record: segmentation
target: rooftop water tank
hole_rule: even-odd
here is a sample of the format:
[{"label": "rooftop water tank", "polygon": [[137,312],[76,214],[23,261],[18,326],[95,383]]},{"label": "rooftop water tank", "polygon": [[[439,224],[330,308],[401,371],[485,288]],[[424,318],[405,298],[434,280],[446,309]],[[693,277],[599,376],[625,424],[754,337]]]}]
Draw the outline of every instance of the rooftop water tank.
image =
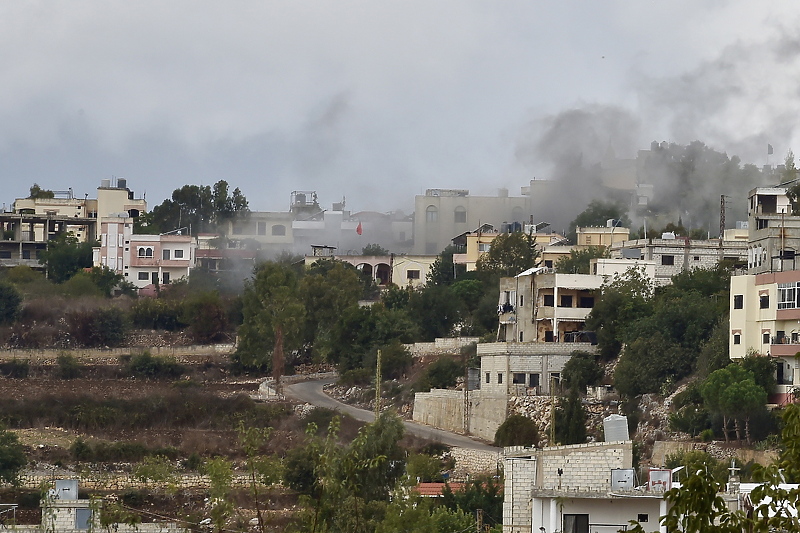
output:
[{"label": "rooftop water tank", "polygon": [[613,414],[603,419],[605,442],[624,441],[630,440],[629,436],[627,418],[628,417],[616,414]]}]

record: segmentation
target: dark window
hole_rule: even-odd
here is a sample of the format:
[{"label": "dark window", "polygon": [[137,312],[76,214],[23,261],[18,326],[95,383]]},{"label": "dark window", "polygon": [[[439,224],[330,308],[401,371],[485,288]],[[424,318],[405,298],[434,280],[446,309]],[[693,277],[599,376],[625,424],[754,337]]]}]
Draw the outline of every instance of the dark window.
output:
[{"label": "dark window", "polygon": [[169,260],[170,258],[170,251],[169,249],[166,249],[162,250],[162,259],[165,260]]},{"label": "dark window", "polygon": [[733,337],[733,341],[734,345],[739,345],[741,342],[741,335],[739,334],[734,334]]},{"label": "dark window", "polygon": [[526,375],[523,373],[513,373],[512,378],[512,383],[515,384],[523,384],[523,386],[526,382]]},{"label": "dark window", "polygon": [[521,332],[523,331],[519,332],[519,342],[523,342],[523,332]]},{"label": "dark window", "polygon": [[645,523],[649,521],[649,515],[647,514],[646,514],[641,513],[637,514],[637,521],[640,522]]},{"label": "dark window", "polygon": [[262,221],[258,221],[260,222],[257,222],[257,234],[262,236],[266,235],[266,222]]},{"label": "dark window", "polygon": [[502,384],[503,382],[503,373],[498,373],[497,376],[498,380],[498,384]]},{"label": "dark window", "polygon": [[548,307],[553,307],[554,305],[554,295],[543,295],[543,306]]},{"label": "dark window", "polygon": [[552,329],[547,331],[545,331],[545,342],[552,342],[554,341],[554,337]]},{"label": "dark window", "polygon": [[154,253],[152,248],[147,248],[145,251],[146,258],[147,257],[153,257],[153,255]]},{"label": "dark window", "polygon": [[761,230],[762,229],[766,229],[768,226],[768,220],[766,219],[756,219],[756,221],[757,229]]},{"label": "dark window", "polygon": [[544,262],[544,266],[547,268],[552,268],[553,266],[553,261],[551,260],[545,260]]},{"label": "dark window", "polygon": [[760,308],[763,309],[768,309],[769,307],[769,295],[762,295],[764,296],[760,296]]},{"label": "dark window", "polygon": [[532,387],[538,387],[540,382],[540,375],[537,373],[533,373],[529,374],[529,386]]},{"label": "dark window", "polygon": [[158,283],[158,272],[151,272],[151,282],[153,285],[157,285]]},{"label": "dark window", "polygon": [[762,343],[765,344],[770,344],[770,334],[768,333],[763,333],[762,336],[763,338]]},{"label": "dark window", "polygon": [[674,256],[672,255],[662,255],[662,259],[661,263],[666,266],[670,266],[674,265]]},{"label": "dark window", "polygon": [[485,374],[485,381],[487,384],[490,383],[490,374],[491,373],[487,372]]},{"label": "dark window", "polygon": [[165,284],[165,285],[170,283],[170,275],[168,272],[164,272],[162,278],[163,284]]},{"label": "dark window", "polygon": [[11,259],[11,252],[6,250],[0,250],[0,259]]},{"label": "dark window", "polygon": [[31,257],[31,255],[30,250],[23,250],[22,255],[22,259],[30,259]]},{"label": "dark window", "polygon": [[408,270],[407,273],[407,279],[420,279],[420,270]]},{"label": "dark window", "polygon": [[273,236],[285,236],[286,232],[286,227],[283,225],[273,225],[271,229],[271,232]]},{"label": "dark window", "polygon": [[561,295],[560,300],[559,307],[566,307],[571,308],[573,303],[573,296],[571,295]]},{"label": "dark window", "polygon": [[137,252],[139,257],[145,257],[146,253],[145,248],[138,248],[138,252]]},{"label": "dark window", "polygon": [[563,524],[562,533],[589,533],[589,514],[563,514]]},{"label": "dark window", "polygon": [[150,279],[149,278],[149,273],[143,271],[138,273],[138,280],[142,280],[142,281]]},{"label": "dark window", "polygon": [[700,260],[700,256],[694,256],[693,259],[694,261],[698,261]]},{"label": "dark window", "polygon": [[580,307],[583,308],[593,308],[594,306],[594,297],[580,297]]},{"label": "dark window", "polygon": [[525,296],[521,295],[519,297],[519,306],[522,307],[524,306],[524,297]]},{"label": "dark window", "polygon": [[467,223],[467,214],[465,208],[459,206],[455,209],[454,214],[454,223]]},{"label": "dark window", "polygon": [[743,295],[739,294],[738,295],[734,295],[734,309],[743,309]]},{"label": "dark window", "polygon": [[177,259],[182,259],[184,256],[183,250],[177,249],[174,252],[174,258]]}]

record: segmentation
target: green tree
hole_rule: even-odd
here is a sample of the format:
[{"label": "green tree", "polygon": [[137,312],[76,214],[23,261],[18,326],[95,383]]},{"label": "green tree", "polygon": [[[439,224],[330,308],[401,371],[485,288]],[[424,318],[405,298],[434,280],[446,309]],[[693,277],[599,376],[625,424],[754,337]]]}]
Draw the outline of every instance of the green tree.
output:
[{"label": "green tree", "polygon": [[646,276],[643,270],[631,267],[621,275],[616,275],[602,286],[599,297],[595,299],[595,304],[586,321],[587,329],[595,331],[597,335],[599,351],[603,359],[610,360],[618,355],[625,340],[625,328],[634,321],[642,317],[651,315],[652,309],[652,300],[654,291],[652,283]]},{"label": "green tree", "polygon": [[[268,262],[258,266],[253,280],[247,283],[242,297],[243,303],[243,323],[239,330],[239,344],[235,357],[235,363],[244,368],[264,371],[271,368],[278,387],[284,368],[284,350],[298,348],[301,342],[301,329],[305,314],[305,310],[300,300],[297,275],[290,268],[276,263]],[[266,356],[271,346],[271,362]]]},{"label": "green tree", "polygon": [[363,247],[361,255],[366,256],[389,256],[389,251],[385,248],[375,243],[371,243]]},{"label": "green tree", "polygon": [[606,258],[610,257],[610,252],[605,246],[591,246],[580,250],[571,249],[569,256],[560,257],[555,265],[555,272],[571,274],[590,274],[590,266],[591,260],[601,258]]},{"label": "green tree", "polygon": [[448,285],[452,284],[454,280],[461,277],[465,271],[465,265],[456,265],[453,261],[453,256],[457,251],[456,247],[451,245],[444,249],[431,266],[427,275],[427,285]]},{"label": "green tree", "polygon": [[135,287],[130,283],[126,281],[123,275],[105,266],[98,267],[94,265],[88,273],[90,279],[98,288],[103,295],[107,297],[111,297],[115,288],[119,287],[123,289],[123,292],[130,295],[135,294]]},{"label": "green tree", "polygon": [[406,468],[408,477],[413,481],[418,482],[441,482],[443,465],[441,459],[425,454],[410,454],[406,462]]},{"label": "green tree", "polygon": [[166,200],[157,206],[143,218],[144,225],[149,232],[166,232],[186,227],[193,234],[216,230],[219,224],[240,215],[245,215],[249,212],[247,200],[237,187],[230,195],[228,183],[221,179],[213,187],[209,186],[186,185],[173,191],[171,198]]},{"label": "green tree", "polygon": [[80,242],[69,232],[60,234],[53,239],[49,240],[47,249],[40,254],[39,262],[46,266],[47,277],[56,283],[62,283],[70,278],[77,272],[84,268],[92,268],[92,247],[97,244],[93,242]]},{"label": "green tree", "polygon": [[445,486],[442,497],[442,505],[453,511],[459,510],[471,516],[475,516],[475,512],[479,509],[483,510],[485,524],[491,526],[502,524],[502,508],[503,502],[502,485],[489,476],[484,478],[473,478],[456,491],[452,491],[449,485]]},{"label": "green tree", "polygon": [[23,468],[28,464],[23,445],[19,443],[17,435],[3,428],[0,431],[0,480],[7,483],[16,484],[19,478],[19,474]]},{"label": "green tree", "polygon": [[594,354],[581,351],[574,351],[570,354],[570,358],[566,363],[562,371],[562,383],[569,388],[574,388],[581,392],[585,391],[588,386],[594,385],[598,384],[603,377],[604,373],[602,369],[595,359]]},{"label": "green tree", "polygon": [[566,399],[561,399],[555,414],[555,435],[557,443],[564,445],[585,443],[586,439],[586,413],[581,402],[581,398],[575,389],[571,389]]},{"label": "green tree", "polygon": [[752,373],[754,381],[764,390],[766,394],[771,394],[776,384],[775,369],[775,362],[769,357],[762,356],[757,354],[749,354],[737,362],[742,368]]},{"label": "green tree", "polygon": [[22,301],[22,297],[14,286],[8,283],[0,281],[0,325],[13,323],[20,311]]},{"label": "green tree", "polygon": [[[756,402],[760,402],[760,408],[766,405],[766,392],[756,384],[754,374],[736,363],[711,373],[701,388],[701,393],[707,408],[712,412],[718,413],[722,416],[723,431],[726,441],[729,440],[728,429],[731,419],[742,417],[749,421],[749,417],[759,406]],[[740,393],[743,397],[739,398]]]},{"label": "green tree", "polygon": [[416,392],[425,392],[429,391],[433,388],[443,389],[455,386],[458,378],[464,375],[464,367],[462,363],[450,357],[442,356],[437,359],[426,368],[423,374],[413,387]]},{"label": "green tree", "polygon": [[195,341],[201,344],[207,344],[221,340],[224,336],[228,323],[227,313],[223,302],[218,292],[214,291],[206,291],[193,294],[184,301],[183,308],[183,322],[188,323],[190,332]]},{"label": "green tree", "polygon": [[534,446],[538,444],[539,437],[537,424],[530,418],[517,414],[512,414],[499,426],[495,434],[494,445],[499,447],[514,446]]},{"label": "green tree", "polygon": [[610,202],[606,202],[599,200],[594,200],[589,203],[586,209],[582,212],[570,223],[567,237],[572,243],[577,243],[577,228],[581,227],[606,226],[608,220],[613,219],[618,221],[617,227],[629,228],[631,223],[626,213],[626,208],[621,204]]},{"label": "green tree", "polygon": [[42,189],[36,182],[30,188],[29,199],[52,199],[55,195],[53,191],[51,190]]},{"label": "green tree", "polygon": [[496,273],[501,276],[514,276],[538,264],[541,253],[536,244],[532,235],[521,232],[499,234],[493,241],[489,251],[480,256],[476,264],[476,270]]},{"label": "green tree", "polygon": [[450,336],[459,317],[459,304],[452,296],[448,286],[435,286],[425,287],[411,291],[408,307],[408,313],[417,325],[422,340],[431,341],[438,337],[445,337]]}]

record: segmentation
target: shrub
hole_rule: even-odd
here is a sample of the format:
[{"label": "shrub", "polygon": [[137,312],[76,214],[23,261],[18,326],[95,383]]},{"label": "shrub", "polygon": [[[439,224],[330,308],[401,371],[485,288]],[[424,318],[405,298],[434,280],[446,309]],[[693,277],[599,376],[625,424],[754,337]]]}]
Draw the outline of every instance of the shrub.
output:
[{"label": "shrub", "polygon": [[182,302],[178,300],[164,299],[140,298],[131,306],[130,313],[130,319],[134,326],[143,329],[158,329],[172,331],[184,328],[187,324],[181,319],[182,311]]},{"label": "shrub", "polygon": [[464,375],[464,369],[461,363],[454,359],[449,357],[441,357],[429,365],[422,377],[415,383],[414,388],[415,392],[426,392],[434,388],[445,388],[453,386],[457,383],[457,378]]},{"label": "shrub", "polygon": [[28,360],[21,360],[13,359],[10,361],[0,363],[0,375],[10,378],[23,379],[28,377],[30,368]]},{"label": "shrub", "polygon": [[531,419],[521,415],[515,414],[511,414],[506,420],[497,430],[495,436],[494,444],[499,447],[512,446],[528,446],[537,445],[539,438],[536,423]]},{"label": "shrub", "polygon": [[60,378],[65,380],[74,379],[80,376],[81,371],[83,367],[74,356],[67,354],[62,354],[57,357],[58,374]]},{"label": "shrub", "polygon": [[202,344],[214,342],[221,339],[227,326],[227,313],[217,292],[204,292],[187,301],[183,308],[190,330],[195,341]]},{"label": "shrub", "polygon": [[0,282],[0,324],[10,324],[16,319],[19,314],[22,300],[21,296],[14,286],[4,282]]},{"label": "shrub", "polygon": [[359,368],[357,369],[349,370],[341,374],[337,384],[344,386],[365,385],[373,383],[375,378],[375,372],[366,368]]},{"label": "shrub", "polygon": [[174,379],[179,377],[185,372],[185,368],[172,358],[160,356],[152,356],[148,351],[132,356],[132,357],[126,368],[127,372],[134,377],[152,379]]},{"label": "shrub", "polygon": [[90,347],[113,347],[121,345],[124,340],[127,327],[124,314],[121,310],[114,307],[89,310],[79,310],[68,312],[66,318],[70,333],[74,342],[80,345]]},{"label": "shrub", "polygon": [[442,462],[438,458],[423,454],[413,454],[408,457],[406,464],[407,473],[410,478],[419,482],[442,482]]}]

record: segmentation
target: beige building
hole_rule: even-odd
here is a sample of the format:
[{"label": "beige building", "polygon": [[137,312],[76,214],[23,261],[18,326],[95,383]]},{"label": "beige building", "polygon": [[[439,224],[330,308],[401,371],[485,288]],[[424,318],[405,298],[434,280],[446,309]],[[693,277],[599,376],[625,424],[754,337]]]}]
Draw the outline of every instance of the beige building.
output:
[{"label": "beige building", "polygon": [[597,246],[609,247],[616,243],[623,242],[629,240],[630,229],[616,226],[616,221],[609,220],[606,227],[587,227],[577,228],[577,245],[582,247]]},{"label": "beige building", "polygon": [[[453,245],[463,252],[453,254],[453,263],[466,265],[466,271],[474,271],[479,258],[489,251],[496,237],[502,233],[489,224],[484,224],[479,229],[461,234],[452,240]],[[521,228],[523,232],[531,234],[536,244],[542,251],[542,260],[553,262],[563,255],[568,255],[571,248],[564,245],[565,239],[561,234],[553,233],[535,232],[534,227],[528,224],[522,224]]]},{"label": "beige building", "polygon": [[[144,199],[134,197],[134,193],[127,186],[127,180],[122,177],[115,180],[105,179],[101,180],[101,185],[97,189],[97,198],[93,199],[86,198],[82,199],[74,197],[72,189],[68,191],[58,192],[54,198],[24,198],[15,200],[13,207],[14,213],[62,217],[71,217],[77,219],[99,219],[123,213],[127,216],[135,218],[146,211],[147,205]],[[86,231],[86,224],[77,223],[74,227],[69,227],[66,231],[71,231],[81,241],[100,238],[100,227],[96,224],[93,233]],[[39,241],[47,240],[43,232],[37,231],[32,240]]]},{"label": "beige building", "polygon": [[189,275],[194,266],[196,245],[190,235],[133,235],[133,219],[125,217],[109,217],[101,220],[101,231],[100,246],[93,249],[93,262],[95,266],[105,266],[123,275],[125,279],[140,289],[157,285],[165,285]]},{"label": "beige building", "polygon": [[463,234],[469,230],[487,224],[504,231],[503,224],[523,224],[531,218],[530,197],[526,196],[516,197],[509,197],[507,189],[501,189],[496,197],[480,196],[469,196],[469,190],[428,189],[425,195],[415,196],[415,206],[413,236],[414,245],[412,250],[416,254],[438,254],[447,247],[455,236]]},{"label": "beige building", "polygon": [[437,260],[438,256],[432,255],[396,255],[392,254],[388,256],[338,255],[321,256],[319,255],[305,256],[304,263],[308,266],[321,259],[331,259],[344,262],[355,266],[358,270],[372,279],[380,286],[386,286],[393,284],[403,287],[417,287],[424,286],[433,263]]},{"label": "beige building", "polygon": [[574,339],[575,334],[584,331],[586,318],[593,308],[596,295],[604,280],[601,276],[581,274],[562,274],[554,273],[543,267],[537,267],[528,270],[512,278],[501,278],[498,311],[499,316],[498,341],[505,342],[567,342]]}]

